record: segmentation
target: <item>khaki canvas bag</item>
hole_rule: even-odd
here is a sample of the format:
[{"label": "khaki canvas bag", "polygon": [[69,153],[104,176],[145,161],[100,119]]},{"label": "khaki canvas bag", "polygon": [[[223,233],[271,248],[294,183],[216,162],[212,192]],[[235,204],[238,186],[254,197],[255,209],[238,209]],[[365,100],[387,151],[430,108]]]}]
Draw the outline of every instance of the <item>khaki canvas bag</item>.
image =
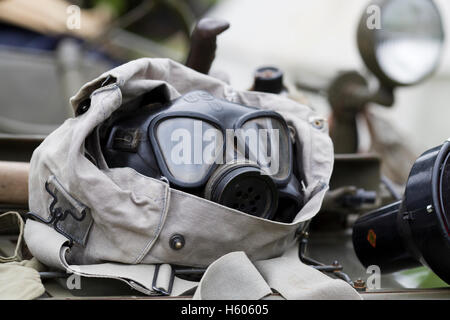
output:
[{"label": "khaki canvas bag", "polygon": [[[25,240],[34,256],[46,265],[88,277],[112,278],[121,280],[143,293],[179,295],[196,288],[194,297],[201,299],[261,299],[276,291],[287,299],[360,299],[355,290],[344,281],[333,279],[300,262],[295,251],[297,242],[296,231],[319,211],[331,175],[333,163],[333,147],[327,132],[326,122],[315,114],[311,108],[281,96],[256,92],[238,91],[222,81],[197,72],[168,59],[145,59],[130,62],[108,72],[83,86],[71,100],[74,111],[82,109],[83,113],[67,120],[56,130],[50,134],[34,153],[31,162],[29,185],[29,208],[38,218],[28,219],[25,228]],[[305,204],[292,223],[286,224],[258,218],[204,199],[173,189],[164,181],[141,175],[131,168],[108,168],[102,155],[96,129],[126,102],[137,96],[155,90],[173,99],[192,90],[204,90],[216,97],[237,103],[277,111],[283,116],[294,132],[297,153],[295,157],[304,173]],[[183,280],[173,275],[173,265],[203,268],[208,267],[200,283]],[[185,244],[181,250],[171,249],[170,238],[176,234],[184,236]],[[87,140],[93,145],[93,154],[85,155]]]}]

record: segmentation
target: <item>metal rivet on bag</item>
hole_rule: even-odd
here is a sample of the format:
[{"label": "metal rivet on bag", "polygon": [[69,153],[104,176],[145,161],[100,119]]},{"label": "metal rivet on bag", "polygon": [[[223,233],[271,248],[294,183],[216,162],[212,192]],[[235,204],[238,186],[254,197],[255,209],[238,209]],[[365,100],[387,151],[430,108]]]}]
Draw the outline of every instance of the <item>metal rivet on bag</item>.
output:
[{"label": "metal rivet on bag", "polygon": [[84,99],[79,105],[76,111],[76,116],[78,116],[83,114],[87,112],[90,107],[91,101],[91,99]]},{"label": "metal rivet on bag", "polygon": [[310,118],[309,121],[312,125],[315,128],[320,130],[324,128],[325,126],[325,120],[321,118],[312,117],[314,118]]},{"label": "metal rivet on bag", "polygon": [[322,119],[315,119],[313,122],[313,126],[318,129],[323,129],[324,125],[324,120]]},{"label": "metal rivet on bag", "polygon": [[170,246],[173,250],[179,250],[183,248],[185,244],[185,240],[183,236],[179,234],[176,234],[171,237],[169,242]]}]

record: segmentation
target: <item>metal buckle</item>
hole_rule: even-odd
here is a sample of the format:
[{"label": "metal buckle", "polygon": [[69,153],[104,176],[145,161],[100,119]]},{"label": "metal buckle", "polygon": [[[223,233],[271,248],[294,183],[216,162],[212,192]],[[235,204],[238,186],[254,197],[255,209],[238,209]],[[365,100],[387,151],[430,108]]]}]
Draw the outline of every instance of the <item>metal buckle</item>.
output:
[{"label": "metal buckle", "polygon": [[58,222],[66,219],[68,215],[71,215],[75,220],[80,221],[84,220],[86,216],[86,211],[83,210],[80,217],[77,217],[72,211],[68,210],[62,211],[62,208],[59,207],[55,208],[56,203],[57,204],[58,200],[57,196],[50,190],[48,181],[47,183],[46,181],[45,186],[46,191],[53,197],[53,200],[49,207],[50,214],[48,220],[43,219],[42,217],[32,212],[27,213],[26,216],[32,220],[36,220],[48,225],[52,225],[56,231],[64,236],[69,239],[69,247],[73,247],[74,239],[57,225]]},{"label": "metal buckle", "polygon": [[173,267],[171,265],[171,274],[169,282],[169,286],[167,291],[162,288],[158,287],[157,286],[157,281],[161,264],[156,264],[152,284],[152,290],[162,295],[166,296],[170,296],[173,286],[175,276],[175,272]]}]

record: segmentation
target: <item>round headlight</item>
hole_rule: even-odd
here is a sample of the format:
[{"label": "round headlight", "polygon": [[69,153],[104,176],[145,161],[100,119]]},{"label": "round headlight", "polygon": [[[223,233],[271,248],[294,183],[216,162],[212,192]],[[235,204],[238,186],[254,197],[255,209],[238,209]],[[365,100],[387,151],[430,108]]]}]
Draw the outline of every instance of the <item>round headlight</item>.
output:
[{"label": "round headlight", "polygon": [[[358,34],[358,44],[361,55],[366,64],[373,73],[385,83],[391,86],[403,86],[416,84],[432,74],[436,69],[440,60],[444,41],[444,34],[441,17],[438,9],[432,0],[379,0],[373,2],[361,19]],[[380,19],[373,23],[374,19]]]}]

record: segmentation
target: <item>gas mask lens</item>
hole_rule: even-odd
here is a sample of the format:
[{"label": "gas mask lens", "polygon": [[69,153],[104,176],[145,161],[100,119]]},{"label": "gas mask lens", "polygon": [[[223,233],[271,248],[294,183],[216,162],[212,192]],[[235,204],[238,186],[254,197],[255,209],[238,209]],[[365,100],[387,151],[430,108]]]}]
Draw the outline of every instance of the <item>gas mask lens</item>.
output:
[{"label": "gas mask lens", "polygon": [[277,182],[284,181],[288,178],[290,171],[289,155],[290,151],[289,147],[290,143],[286,126],[279,120],[269,117],[258,117],[244,122],[242,126],[235,129],[227,129],[223,131],[211,123],[197,118],[181,117],[171,117],[157,122],[155,133],[158,147],[165,165],[173,180],[179,183],[193,184],[199,183],[206,178],[214,167],[227,163],[251,163],[260,167],[264,173],[270,176]]},{"label": "gas mask lens", "polygon": [[291,150],[289,149],[290,143],[287,128],[277,119],[269,117],[262,117],[249,120],[244,123],[239,131],[239,137],[248,150],[246,154],[246,159],[256,162],[262,169],[276,181],[284,181],[288,178],[290,171],[289,155]]},{"label": "gas mask lens", "polygon": [[194,118],[179,117],[181,118],[170,118],[159,122],[156,127],[156,138],[164,163],[170,173],[177,181],[188,184],[192,184],[200,182],[205,179],[214,164],[220,162],[223,154],[223,135],[221,131],[211,124]]}]

